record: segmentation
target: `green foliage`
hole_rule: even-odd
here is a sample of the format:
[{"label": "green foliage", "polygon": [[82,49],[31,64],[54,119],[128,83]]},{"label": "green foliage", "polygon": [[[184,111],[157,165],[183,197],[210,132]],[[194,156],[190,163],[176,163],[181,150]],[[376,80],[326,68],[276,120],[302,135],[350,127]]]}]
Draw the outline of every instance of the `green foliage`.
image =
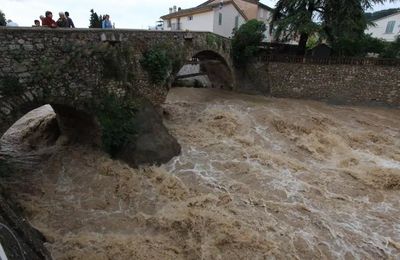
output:
[{"label": "green foliage", "polygon": [[343,49],[345,44],[350,44],[349,48],[356,46],[363,35],[368,23],[366,16],[364,15],[364,11],[370,8],[377,3],[381,4],[388,1],[393,2],[397,0],[302,0],[278,0],[273,15],[271,28],[275,29],[275,37],[278,39],[289,39],[296,35],[300,35],[299,49],[304,49],[309,36],[315,33],[317,33],[326,38],[331,45],[335,48],[338,46],[337,52],[342,53],[349,51]]},{"label": "green foliage", "polygon": [[97,113],[97,117],[100,123],[102,130],[102,141],[104,149],[112,156],[116,156],[119,151],[128,143],[134,141],[136,133],[135,120],[135,115],[139,104],[131,102],[128,102],[112,94],[104,94],[100,104],[96,109]]},{"label": "green foliage", "polygon": [[24,88],[20,83],[17,77],[10,76],[6,76],[0,80],[0,92],[2,95],[9,96],[18,96],[24,93]]},{"label": "green foliage", "polygon": [[310,35],[320,30],[320,24],[314,20],[315,16],[315,12],[319,7],[320,1],[310,0],[296,0],[292,1],[280,0],[277,3],[273,13],[271,31],[274,27],[275,38],[285,41],[292,39],[294,35],[301,34]]},{"label": "green foliage", "polygon": [[234,62],[237,67],[241,67],[246,65],[249,61],[252,58],[258,53],[260,45],[263,39],[265,30],[266,30],[265,25],[263,22],[255,20],[251,20],[246,23],[240,26],[240,27],[235,33],[232,39],[232,53]]},{"label": "green foliage", "polygon": [[211,47],[212,48],[219,48],[217,47],[221,46],[222,42],[221,41],[221,37],[220,39],[217,35],[210,33],[209,32],[206,36],[206,40],[207,46]]},{"label": "green foliage", "polygon": [[0,26],[6,26],[6,18],[4,13],[0,10]]},{"label": "green foliage", "polygon": [[150,49],[144,53],[140,63],[144,70],[148,72],[151,82],[155,84],[160,84],[164,82],[168,77],[169,73],[173,70],[174,64],[173,60],[172,60],[167,48],[164,48],[160,46],[157,46]]},{"label": "green foliage", "polygon": [[386,42],[380,39],[374,38],[369,35],[364,35],[361,37],[356,39],[342,38],[336,41],[333,46],[332,46],[337,56],[354,56],[365,57],[369,53],[378,54],[380,58],[400,58],[400,39],[398,39],[394,42]]},{"label": "green foliage", "polygon": [[90,22],[89,28],[102,28],[102,22],[103,18],[101,14],[100,17],[92,8],[90,11],[91,13],[89,22]]},{"label": "green foliage", "polygon": [[133,66],[134,56],[131,49],[126,45],[116,45],[118,46],[107,45],[102,51],[101,55],[101,59],[103,64],[103,77],[106,79],[110,79],[126,83],[133,80],[135,76],[133,72],[134,70]]},{"label": "green foliage", "polygon": [[385,48],[381,54],[381,57],[384,58],[400,58],[400,37],[399,37],[393,42],[387,43]]}]

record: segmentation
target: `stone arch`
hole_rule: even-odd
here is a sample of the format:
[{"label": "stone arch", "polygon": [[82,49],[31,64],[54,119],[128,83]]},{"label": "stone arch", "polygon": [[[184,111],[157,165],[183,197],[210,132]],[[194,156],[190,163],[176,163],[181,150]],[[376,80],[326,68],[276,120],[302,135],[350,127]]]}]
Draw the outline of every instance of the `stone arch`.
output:
[{"label": "stone arch", "polygon": [[[233,68],[230,57],[226,53],[211,49],[203,49],[190,53],[187,59],[189,61],[185,64],[182,64],[182,66],[195,65],[200,65],[200,71],[192,73],[193,76],[200,75],[207,75],[209,79],[212,88],[219,88],[232,90],[235,86],[235,76]],[[177,75],[177,79],[183,78],[190,77],[190,73],[185,75]]]},{"label": "stone arch", "polygon": [[11,97],[6,100],[8,101],[0,101],[1,112],[0,115],[0,139],[10,127],[21,118],[29,112],[35,109],[48,104],[52,107],[56,115],[58,126],[61,134],[67,137],[69,142],[74,143],[88,144],[97,146],[101,145],[101,129],[95,116],[91,113],[89,109],[84,108],[84,105],[63,99],[63,100],[56,98],[49,98],[37,99],[32,96],[34,95],[22,95],[22,97]]}]

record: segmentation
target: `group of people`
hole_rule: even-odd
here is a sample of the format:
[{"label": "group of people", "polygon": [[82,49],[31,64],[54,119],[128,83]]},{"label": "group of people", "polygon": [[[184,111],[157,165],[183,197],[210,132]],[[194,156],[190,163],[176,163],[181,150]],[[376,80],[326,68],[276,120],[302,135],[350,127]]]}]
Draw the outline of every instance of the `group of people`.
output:
[{"label": "group of people", "polygon": [[46,11],[45,16],[40,16],[40,21],[35,19],[34,23],[35,28],[36,27],[45,26],[43,27],[58,28],[56,27],[65,28],[75,28],[75,26],[72,19],[70,18],[69,13],[70,12],[59,12],[59,19],[56,21],[53,20],[53,16],[52,12],[48,11]]},{"label": "group of people", "polygon": [[[53,20],[53,16],[52,12],[48,11],[46,11],[45,16],[40,16],[41,21],[37,20],[34,21],[34,27],[39,27],[41,26],[53,28],[75,28],[73,21],[70,17],[68,12],[59,12],[59,19],[56,21]],[[114,27],[110,20],[110,16],[108,15],[104,15],[103,19],[101,24],[102,28],[114,28]]]}]

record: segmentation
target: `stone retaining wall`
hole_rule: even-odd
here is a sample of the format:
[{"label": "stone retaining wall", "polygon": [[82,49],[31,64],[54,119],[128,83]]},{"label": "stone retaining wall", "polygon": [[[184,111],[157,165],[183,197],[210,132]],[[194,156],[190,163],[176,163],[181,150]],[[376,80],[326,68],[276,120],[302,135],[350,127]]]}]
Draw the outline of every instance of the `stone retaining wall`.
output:
[{"label": "stone retaining wall", "polygon": [[393,106],[400,106],[400,66],[358,65],[327,65],[277,62],[270,62],[260,68],[263,73],[265,82],[267,80],[270,90],[270,94],[275,97],[308,99],[325,100],[339,103],[354,104],[381,104]]}]

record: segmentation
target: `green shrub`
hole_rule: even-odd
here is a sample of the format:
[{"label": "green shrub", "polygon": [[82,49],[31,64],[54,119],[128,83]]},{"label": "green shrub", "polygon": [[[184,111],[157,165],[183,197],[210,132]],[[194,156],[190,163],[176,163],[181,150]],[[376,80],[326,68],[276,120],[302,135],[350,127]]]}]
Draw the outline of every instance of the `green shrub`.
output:
[{"label": "green shrub", "polygon": [[173,61],[168,54],[168,50],[159,46],[158,47],[154,47],[150,49],[144,53],[140,63],[144,70],[146,70],[149,75],[150,81],[155,84],[160,84],[164,82],[167,78],[169,74],[173,69],[174,66]]},{"label": "green shrub", "polygon": [[388,43],[383,51],[380,56],[383,58],[400,58],[400,37],[398,37],[395,42]]},{"label": "green shrub", "polygon": [[232,41],[232,54],[234,62],[237,67],[241,67],[246,65],[252,57],[253,58],[259,51],[259,47],[264,37],[264,33],[266,29],[264,23],[260,21],[255,20],[251,20],[241,26],[234,34]]},{"label": "green shrub", "polygon": [[104,94],[100,105],[97,109],[97,117],[101,126],[102,134],[102,141],[104,149],[112,156],[114,156],[122,149],[124,145],[134,140],[136,134],[135,119],[135,115],[137,111],[138,104],[125,102],[113,94]]}]

